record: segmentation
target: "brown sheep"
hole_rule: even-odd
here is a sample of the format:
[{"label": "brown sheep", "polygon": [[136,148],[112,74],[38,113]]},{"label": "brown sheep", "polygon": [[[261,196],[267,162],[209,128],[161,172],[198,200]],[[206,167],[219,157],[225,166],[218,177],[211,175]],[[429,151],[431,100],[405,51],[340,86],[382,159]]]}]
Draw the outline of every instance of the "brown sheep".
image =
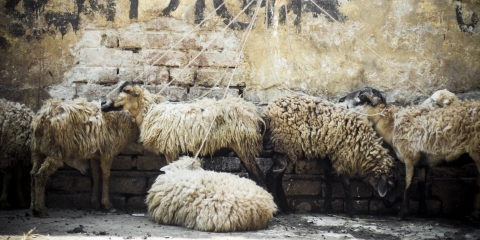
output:
[{"label": "brown sheep", "polygon": [[113,208],[108,196],[109,190],[110,167],[114,156],[118,155],[120,151],[137,138],[138,134],[138,129],[132,117],[126,112],[102,113],[99,107],[95,104],[82,99],[62,101],[58,99],[52,99],[46,101],[33,120],[31,125],[32,133],[32,160],[33,166],[31,171],[32,183],[32,209],[34,216],[44,217],[48,216],[45,206],[45,187],[49,176],[70,159],[79,162],[91,159],[93,180],[92,202],[95,208],[100,207],[99,192],[99,176],[98,169],[102,169],[102,198],[101,203],[105,209],[109,210]]},{"label": "brown sheep", "polygon": [[[180,154],[196,154],[200,149],[199,156],[205,156],[212,155],[217,151],[223,148],[230,148],[237,154],[251,177],[259,186],[264,186],[264,175],[256,162],[256,157],[262,149],[262,136],[264,122],[258,114],[254,105],[240,98],[228,97],[222,100],[206,99],[198,100],[192,103],[164,103],[156,104],[153,99],[154,95],[140,85],[130,82],[121,82],[116,89],[107,95],[107,100],[102,103],[102,111],[109,111],[122,109],[130,112],[135,119],[140,131],[139,141],[149,150],[159,154],[165,155],[167,162],[170,163],[178,158]],[[201,144],[209,132],[203,147]]]},{"label": "brown sheep", "polygon": [[23,167],[31,166],[30,145],[30,124],[34,115],[33,111],[23,104],[8,101],[4,99],[0,99],[0,169],[4,176],[2,193],[0,199],[0,206],[2,209],[11,207],[7,200],[13,174],[16,176],[16,191],[19,204],[20,207],[26,207],[27,205],[23,195],[21,187],[22,171]]},{"label": "brown sheep", "polygon": [[[411,194],[412,181],[416,167],[420,167],[419,176],[419,190],[424,192],[420,194],[419,213],[423,214],[427,210],[424,196],[426,173],[425,167],[434,166],[444,160],[448,162],[458,159],[463,153],[468,153],[476,164],[479,171],[477,178],[477,187],[480,187],[480,102],[474,101],[454,101],[442,107],[434,108],[421,106],[399,107],[387,103],[380,91],[367,87],[349,94],[340,100],[344,105],[367,114],[375,129],[379,134],[395,151],[398,158],[405,163],[406,173],[404,196],[402,207],[398,215],[398,219],[403,219],[407,216]],[[477,191],[474,210],[471,216],[480,218],[480,192]]]}]

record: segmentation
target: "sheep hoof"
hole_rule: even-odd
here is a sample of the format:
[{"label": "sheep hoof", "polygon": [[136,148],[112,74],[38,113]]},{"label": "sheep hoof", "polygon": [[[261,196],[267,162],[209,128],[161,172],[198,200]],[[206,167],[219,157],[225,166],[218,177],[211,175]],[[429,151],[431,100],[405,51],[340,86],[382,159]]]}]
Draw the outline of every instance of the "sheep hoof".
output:
[{"label": "sheep hoof", "polygon": [[402,211],[397,215],[396,220],[401,221],[405,220],[407,214]]}]

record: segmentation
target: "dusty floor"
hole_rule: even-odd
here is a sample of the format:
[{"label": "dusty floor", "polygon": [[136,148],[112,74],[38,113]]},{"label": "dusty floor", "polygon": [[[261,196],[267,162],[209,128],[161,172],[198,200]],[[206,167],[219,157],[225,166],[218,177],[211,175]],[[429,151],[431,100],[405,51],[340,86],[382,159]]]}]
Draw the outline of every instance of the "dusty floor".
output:
[{"label": "dusty floor", "polygon": [[480,239],[480,222],[457,219],[445,219],[441,218],[429,219],[411,218],[407,221],[398,222],[391,216],[361,216],[356,219],[349,219],[342,216],[336,216],[320,214],[301,214],[281,215],[272,219],[267,229],[253,232],[217,233],[202,232],[175,226],[168,226],[156,224],[143,212],[126,213],[127,212],[106,213],[95,211],[67,210],[49,209],[50,218],[42,219],[33,217],[28,209],[23,210],[0,211],[0,239],[148,239],[296,239]]}]

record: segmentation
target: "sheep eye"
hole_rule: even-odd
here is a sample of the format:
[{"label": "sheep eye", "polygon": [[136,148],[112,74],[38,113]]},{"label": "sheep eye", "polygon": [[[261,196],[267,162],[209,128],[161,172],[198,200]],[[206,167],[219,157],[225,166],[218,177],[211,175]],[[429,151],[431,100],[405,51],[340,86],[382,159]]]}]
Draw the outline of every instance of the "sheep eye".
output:
[{"label": "sheep eye", "polygon": [[123,92],[129,94],[130,94],[131,91],[126,89],[124,89]]},{"label": "sheep eye", "polygon": [[343,97],[338,101],[340,102],[344,102],[346,98],[347,97]]}]

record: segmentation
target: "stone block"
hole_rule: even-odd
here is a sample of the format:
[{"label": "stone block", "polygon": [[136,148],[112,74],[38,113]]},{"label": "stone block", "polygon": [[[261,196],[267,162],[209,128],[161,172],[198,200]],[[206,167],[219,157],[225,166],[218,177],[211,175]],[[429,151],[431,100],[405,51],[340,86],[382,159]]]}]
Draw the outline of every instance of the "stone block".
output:
[{"label": "stone block", "polygon": [[194,66],[205,67],[233,67],[237,66],[241,64],[242,53],[234,51],[212,52],[202,52],[190,51],[190,59],[192,59]]},{"label": "stone block", "polygon": [[176,86],[170,86],[164,87],[167,85],[147,85],[149,86],[144,86],[152,93],[154,93],[159,94],[165,97],[168,101],[175,102],[179,102],[187,100],[187,97],[188,89],[184,87]]},{"label": "stone block", "polygon": [[92,191],[93,181],[91,177],[92,176],[87,176],[84,175],[80,176],[74,177],[74,186],[71,190],[71,191],[76,192],[90,192]]},{"label": "stone block", "polygon": [[396,204],[394,207],[390,208],[386,208],[384,205],[382,200],[378,199],[379,200],[370,200],[369,205],[369,214],[378,215],[393,215],[398,214],[398,213],[400,210],[400,204]]},{"label": "stone block", "polygon": [[[345,196],[343,186],[341,183],[337,182],[333,182],[332,185],[332,197],[335,198],[345,198]],[[323,196],[327,195],[325,193],[326,186],[324,182],[322,184],[322,196]]]},{"label": "stone block", "polygon": [[77,83],[105,84],[110,84],[118,82],[117,68],[113,67],[88,67],[78,66],[73,68],[68,72],[66,73],[66,77],[70,82]]},{"label": "stone block", "polygon": [[234,31],[229,31],[231,32],[225,32],[223,38],[223,50],[228,51],[239,51],[240,47],[240,39],[239,39]]},{"label": "stone block", "polygon": [[323,175],[324,172],[322,163],[318,160],[313,160],[302,159],[298,160],[295,166],[295,173],[300,174],[304,174],[309,175],[314,174],[319,175]]},{"label": "stone block", "polygon": [[[354,202],[355,209],[358,214],[368,214],[369,212],[369,201],[367,200],[356,200],[352,201]],[[345,204],[344,209],[347,209],[346,205],[346,201]]]},{"label": "stone block", "polygon": [[127,206],[126,197],[124,196],[118,195],[114,195],[110,194],[110,200],[115,209],[125,209]]},{"label": "stone block", "polygon": [[206,170],[208,170],[220,172],[238,172],[242,171],[242,166],[239,158],[235,157],[216,157],[212,158],[204,158],[204,162],[203,167]]},{"label": "stone block", "polygon": [[118,156],[114,157],[111,168],[111,170],[129,170],[133,168],[134,167],[133,164],[132,157],[130,156]]},{"label": "stone block", "polygon": [[147,33],[146,35],[145,44],[145,48],[150,49],[168,49],[173,45],[173,41],[171,33],[167,32],[155,32],[153,33]]},{"label": "stone block", "polygon": [[442,204],[442,210],[443,214],[450,216],[464,216],[469,214],[473,209],[474,202],[475,186],[473,180],[451,179],[435,179],[432,186],[432,196],[436,197]]},{"label": "stone block", "polygon": [[137,156],[137,170],[150,171],[159,171],[160,168],[166,165],[167,165],[165,158],[162,156]]},{"label": "stone block", "polygon": [[141,79],[143,79],[145,83],[150,84],[158,84],[165,83],[169,81],[170,74],[167,68],[166,67],[152,66],[146,66],[142,75]]},{"label": "stone block", "polygon": [[101,99],[109,93],[115,88],[115,85],[109,86],[105,86],[94,84],[90,84],[82,85],[84,84],[80,85],[77,85],[76,89],[78,97],[82,97],[87,99],[88,101],[92,101]]},{"label": "stone block", "polygon": [[76,45],[76,48],[80,49],[81,48],[97,48],[102,46],[102,42],[104,38],[104,31],[100,30],[96,30],[90,29],[84,31],[83,35],[79,40]]},{"label": "stone block", "polygon": [[296,180],[291,179],[290,181],[283,181],[283,187],[286,195],[289,196],[293,196],[302,195],[311,196],[313,195],[318,196],[316,195],[321,196],[322,190],[322,188],[321,181],[317,180],[308,180],[294,179]]},{"label": "stone block", "polygon": [[122,155],[140,155],[144,154],[145,149],[144,148],[141,144],[137,142],[134,142],[130,144],[124,149],[119,153]]},{"label": "stone block", "polygon": [[171,85],[172,84],[177,85],[184,85],[182,86],[189,85],[187,86],[193,85],[194,81],[195,71],[192,69],[177,68],[174,68],[170,69],[170,81],[172,81]]},{"label": "stone block", "polygon": [[161,50],[143,50],[142,53],[144,61],[149,65],[159,66],[182,67],[186,65],[189,61],[190,57],[187,53],[180,51],[171,51],[169,52]]},{"label": "stone block", "polygon": [[143,43],[145,36],[146,35],[142,32],[128,32],[118,36],[118,47],[124,49],[135,49],[142,48],[144,44]]},{"label": "stone block", "polygon": [[373,195],[373,189],[371,185],[367,183],[363,182],[351,182],[351,189],[352,197],[355,198],[363,198],[372,197]]},{"label": "stone block", "polygon": [[[205,97],[210,98],[214,98],[218,100],[223,98],[225,94],[225,89],[221,88],[215,88],[195,87],[191,87],[188,95],[188,99],[191,100],[196,99],[200,99]],[[239,90],[237,89],[233,89],[229,88],[226,95],[230,95],[235,97],[239,96]]]},{"label": "stone block", "polygon": [[[211,87],[219,86],[220,87],[226,87],[230,81],[230,86],[236,86],[245,87],[245,77],[244,70],[239,68],[235,70],[228,68],[224,69],[220,68],[202,68],[197,71],[196,84],[200,86]],[[233,73],[233,78],[232,76]]]},{"label": "stone block", "polygon": [[223,32],[207,31],[202,32],[195,32],[185,37],[185,33],[171,33],[173,43],[179,43],[173,48],[177,49],[194,50],[208,49],[209,50],[222,50],[224,45]]},{"label": "stone block", "polygon": [[119,33],[115,30],[108,29],[105,33],[105,38],[104,45],[108,48],[117,48],[119,44],[119,39],[118,41]]},{"label": "stone block", "polygon": [[130,178],[114,177],[116,178],[112,178],[111,177],[109,186],[110,190],[110,193],[133,194],[137,194],[138,195],[142,194],[146,194],[147,190],[146,187],[146,183],[147,179],[138,177],[136,178]]},{"label": "stone block", "polygon": [[116,69],[118,78],[118,81],[139,81],[143,80],[144,68],[142,67],[120,67]]},{"label": "stone block", "polygon": [[71,192],[70,191],[74,188],[74,178],[70,177],[60,174],[53,174],[49,179],[47,182],[46,189],[50,190]]},{"label": "stone block", "polygon": [[135,196],[128,198],[127,203],[128,210],[129,209],[147,209],[147,206],[145,202],[146,196]]},{"label": "stone block", "polygon": [[89,193],[77,194],[62,194],[46,192],[45,201],[47,208],[71,209],[92,209],[91,199],[91,195]]}]

